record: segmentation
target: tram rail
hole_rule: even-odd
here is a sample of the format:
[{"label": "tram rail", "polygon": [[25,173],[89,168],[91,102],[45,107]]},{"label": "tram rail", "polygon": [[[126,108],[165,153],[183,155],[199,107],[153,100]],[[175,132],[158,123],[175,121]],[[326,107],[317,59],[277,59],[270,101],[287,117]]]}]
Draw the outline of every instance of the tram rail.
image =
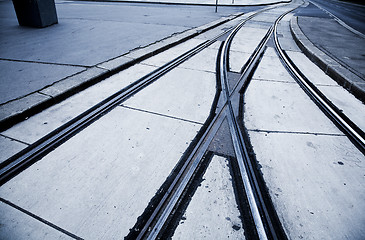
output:
[{"label": "tram rail", "polygon": [[283,16],[275,23],[274,32],[274,37],[275,47],[280,58],[288,71],[306,93],[313,101],[328,117],[339,129],[345,133],[348,137],[358,148],[365,155],[365,133],[347,116],[326,97],[308,78],[304,75],[290,58],[286,52],[281,48],[280,43],[278,39],[277,29],[277,25]]},{"label": "tram rail", "polygon": [[[166,226],[174,209],[176,209],[194,175],[198,170],[203,159],[207,152],[208,147],[224,120],[227,118],[239,168],[240,181],[243,183],[245,194],[248,200],[251,214],[256,230],[255,236],[260,239],[285,239],[286,237],[279,221],[274,214],[270,213],[267,206],[268,202],[265,201],[263,196],[265,193],[260,189],[252,161],[249,156],[243,136],[240,130],[238,119],[235,115],[232,105],[231,100],[235,95],[242,94],[254,72],[264,52],[266,45],[273,33],[274,26],[271,26],[252,54],[248,61],[242,69],[240,77],[232,89],[229,89],[227,72],[228,68],[227,64],[230,45],[233,38],[237,32],[241,29],[245,22],[241,22],[230,34],[225,41],[219,54],[217,74],[219,78],[221,89],[221,96],[223,100],[223,106],[217,110],[216,114],[201,138],[190,155],[159,203],[138,235],[137,239],[158,239]],[[281,15],[281,17],[294,10],[293,9]]]},{"label": "tram rail", "polygon": [[[110,96],[61,126],[46,135],[23,150],[4,161],[0,165],[0,185],[2,185],[17,174],[37,161],[58,146],[81,130],[86,127],[111,110],[165,74],[215,42],[220,38],[230,32],[235,27],[231,27],[214,37],[200,44],[194,48],[184,53],[167,63],[124,88]],[[243,20],[246,21],[252,18],[256,15],[273,7],[268,7],[254,13]]]},{"label": "tram rail", "polygon": [[228,32],[228,30],[209,40],[206,41],[185,53],[167,63],[161,67],[143,77],[125,88],[124,88],[76,117],[60,127],[56,129],[22,151],[3,162],[0,166],[0,184],[3,184],[22,170],[36,161],[63,142],[117,106],[168,72],[185,61],[215,42],[219,38]]},{"label": "tram rail", "polygon": [[[271,8],[264,9],[246,18],[235,27],[229,29],[193,48],[154,71],[114,94],[47,135],[17,154],[7,160],[0,165],[0,184],[3,184],[20,172],[40,159],[55,148],[104,115],[158,79],[165,74],[226,35],[229,34],[219,50],[217,66],[218,90],[211,114],[202,130],[201,135],[175,176],[151,213],[143,223],[143,227],[136,233],[136,239],[158,239],[171,219],[172,214],[179,204],[194,176],[201,166],[201,162],[208,153],[208,147],[213,140],[223,122],[227,119],[239,170],[240,181],[249,204],[249,213],[255,227],[255,236],[259,239],[283,239],[287,238],[279,220],[275,213],[274,209],[266,199],[268,194],[262,187],[261,179],[257,172],[254,160],[250,158],[244,137],[240,125],[240,118],[236,114],[232,104],[232,99],[243,95],[265,51],[267,44],[273,36],[277,52],[288,70],[308,95],[337,126],[342,129],[355,145],[365,154],[365,148],[364,133],[344,114],[329,101],[305,76],[295,65],[281,47],[277,35],[277,25],[285,15],[296,9],[294,7],[279,16],[269,29],[264,37],[259,43],[240,73],[240,77],[230,90],[228,82],[228,68],[227,64],[230,46],[233,38],[246,22],[258,14]],[[218,98],[222,99],[223,105],[216,109]]]}]

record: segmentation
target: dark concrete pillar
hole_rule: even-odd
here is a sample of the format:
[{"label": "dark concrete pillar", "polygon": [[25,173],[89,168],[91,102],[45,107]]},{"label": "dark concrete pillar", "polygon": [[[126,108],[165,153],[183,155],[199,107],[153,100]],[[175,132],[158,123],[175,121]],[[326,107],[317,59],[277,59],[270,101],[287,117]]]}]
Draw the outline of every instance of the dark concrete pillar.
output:
[{"label": "dark concrete pillar", "polygon": [[40,27],[40,28],[49,26],[50,25],[58,23],[56,9],[54,0],[13,0],[13,4],[15,9],[18,21],[20,26]]}]

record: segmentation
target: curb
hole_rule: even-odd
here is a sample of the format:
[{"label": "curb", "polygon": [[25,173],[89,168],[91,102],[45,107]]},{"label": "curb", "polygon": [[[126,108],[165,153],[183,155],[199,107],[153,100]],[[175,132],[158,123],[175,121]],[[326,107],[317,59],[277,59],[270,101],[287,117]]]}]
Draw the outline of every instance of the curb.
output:
[{"label": "curb", "polygon": [[298,24],[298,17],[294,16],[290,22],[290,30],[293,37],[298,46],[308,58],[324,71],[328,75],[335,80],[335,81],[346,89],[362,102],[365,103],[365,84],[364,80],[353,73],[345,67],[341,65],[337,62],[330,56],[325,53],[316,47],[305,35],[301,30]]},{"label": "curb", "polygon": [[108,77],[150,57],[195,37],[218,26],[243,15],[245,13],[235,13],[198,27],[185,31],[181,33],[177,33],[144,47],[138,48],[120,56],[98,64],[83,71],[70,76],[42,89],[25,96],[0,105],[0,131],[6,130],[12,126],[49,107],[84,89],[101,81]]}]

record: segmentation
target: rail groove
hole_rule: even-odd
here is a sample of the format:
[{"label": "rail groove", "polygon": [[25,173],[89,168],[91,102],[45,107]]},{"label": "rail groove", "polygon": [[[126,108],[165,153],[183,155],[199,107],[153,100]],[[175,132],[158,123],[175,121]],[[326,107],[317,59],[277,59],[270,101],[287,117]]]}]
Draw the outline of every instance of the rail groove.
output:
[{"label": "rail groove", "polygon": [[79,115],[65,124],[56,129],[18,153],[6,160],[0,164],[0,185],[2,185],[17,174],[38,160],[56,147],[93,122],[120,104],[124,101],[144,88],[165,74],[185,61],[209,46],[215,42],[221,37],[230,32],[233,27],[208,40],[207,40],[194,48],[186,52],[157,69],[146,75],[135,82],[117,92]]},{"label": "rail groove", "polygon": [[294,78],[301,87],[306,93],[315,103],[334,123],[339,129],[345,133],[348,137],[358,148],[365,155],[365,133],[353,122],[324,95],[295,65],[287,54],[281,47],[278,39],[277,32],[277,26],[278,22],[283,18],[281,17],[275,25],[274,34],[274,40],[276,49],[278,54],[284,65]]},{"label": "rail groove", "polygon": [[[55,148],[74,135],[120,104],[124,101],[144,88],[177,66],[201,51],[215,42],[220,38],[234,29],[234,27],[230,27],[230,28],[190,50],[177,57],[164,65],[110,96],[92,107],[51,132],[34,143],[30,145],[18,153],[7,159],[0,164],[0,186],[19,173],[40,159]],[[276,7],[268,7],[249,15],[244,21],[246,21],[252,18],[256,15],[264,11],[271,9]]]},{"label": "rail groove", "polygon": [[[223,106],[218,109],[213,119],[187,159],[172,183],[139,234],[137,239],[158,239],[168,221],[169,217],[177,206],[194,174],[197,170],[201,161],[207,152],[208,147],[224,120],[227,119],[236,154],[240,175],[249,204],[250,210],[255,226],[256,234],[259,239],[286,239],[285,232],[281,229],[281,224],[276,222],[268,211],[256,177],[253,164],[249,158],[245,143],[232,107],[231,98],[236,94],[242,94],[258,64],[264,52],[266,45],[273,33],[274,28],[272,25],[243,68],[239,80],[230,92],[228,87],[227,74],[228,51],[232,40],[235,35],[245,23],[247,21],[243,21],[231,32],[224,43],[219,59],[219,68],[217,71],[221,85],[221,96],[223,100]],[[292,11],[290,10],[282,15],[282,16]]]}]

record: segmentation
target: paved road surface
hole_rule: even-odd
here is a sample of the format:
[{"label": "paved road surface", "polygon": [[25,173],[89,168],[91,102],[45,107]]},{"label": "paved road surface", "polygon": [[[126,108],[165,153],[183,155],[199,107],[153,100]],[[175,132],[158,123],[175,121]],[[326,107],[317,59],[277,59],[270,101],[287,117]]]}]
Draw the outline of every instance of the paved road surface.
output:
[{"label": "paved road surface", "polygon": [[365,34],[365,6],[341,1],[325,0],[313,0],[313,3],[314,2],[333,14],[339,18],[348,25],[355,29],[356,30],[364,34]]},{"label": "paved road surface", "polygon": [[233,13],[257,9],[258,7],[249,8],[235,7],[221,7],[216,14],[213,6],[190,6],[156,5],[120,3],[56,1],[56,5],[59,23],[44,29],[38,29],[23,27],[19,27],[11,0],[7,0],[0,3],[0,104],[13,100],[36,91],[67,77],[83,71],[97,64],[122,55],[141,46],[145,46],[176,33],[184,31],[210,22]]}]

